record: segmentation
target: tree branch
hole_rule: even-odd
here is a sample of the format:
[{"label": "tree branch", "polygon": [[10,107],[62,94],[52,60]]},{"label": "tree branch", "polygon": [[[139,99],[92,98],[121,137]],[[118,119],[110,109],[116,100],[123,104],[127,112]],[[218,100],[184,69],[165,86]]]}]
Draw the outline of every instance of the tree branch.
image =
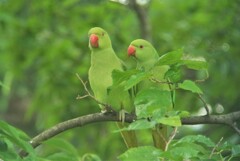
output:
[{"label": "tree branch", "polygon": [[128,6],[135,12],[139,22],[141,36],[142,38],[147,40],[151,42],[152,41],[151,32],[151,23],[149,22],[148,13],[147,15],[147,10],[146,6],[142,6],[138,4],[137,4],[136,0],[130,0]]},{"label": "tree branch", "polygon": [[[59,123],[52,127],[44,131],[38,135],[33,138],[30,142],[30,143],[33,147],[34,148],[38,147],[41,143],[63,132],[73,128],[80,127],[93,123],[111,121],[119,121],[119,119],[116,112],[113,112],[109,113],[96,113],[78,117],[73,119],[72,119]],[[132,119],[131,115],[127,115],[125,118],[126,122],[132,122],[133,119]],[[23,151],[21,151],[20,154],[21,157],[27,156],[28,154],[27,152]]]},{"label": "tree branch", "polygon": [[110,0],[110,2],[112,2],[117,3],[122,5],[127,6],[134,11],[137,17],[137,21],[138,19],[140,29],[141,37],[142,38],[151,42],[152,40],[151,28],[152,29],[150,21],[148,15],[148,7],[151,2],[151,0],[145,4],[143,5],[137,4],[140,3],[135,0],[129,0],[124,3],[119,0]]},{"label": "tree branch", "polygon": [[[45,141],[63,132],[73,128],[80,127],[90,124],[94,123],[110,121],[119,122],[118,114],[115,112],[109,112],[105,113],[96,113],[83,116],[82,116],[62,122],[44,131],[35,137],[30,141],[30,144],[35,148]],[[240,120],[240,111],[236,111],[238,112],[233,112],[228,114],[216,115],[194,116],[189,117],[181,119],[182,124],[185,125],[206,124],[223,124],[227,125],[231,127],[240,135],[240,131],[236,123],[237,120]],[[130,123],[136,120],[136,116],[132,114],[126,114],[125,118],[125,122]],[[28,155],[28,153],[24,151],[21,151],[19,156],[23,157]]]},{"label": "tree branch", "polygon": [[211,159],[216,150],[219,146],[223,139],[223,136],[212,150],[210,155],[209,158],[210,159]]},{"label": "tree branch", "polygon": [[236,111],[238,112],[227,113],[229,114],[215,115],[211,115],[199,116],[195,116],[184,118],[181,119],[183,125],[187,125],[204,124],[223,124],[228,125],[232,127],[234,123],[238,120],[240,120],[240,111]]}]

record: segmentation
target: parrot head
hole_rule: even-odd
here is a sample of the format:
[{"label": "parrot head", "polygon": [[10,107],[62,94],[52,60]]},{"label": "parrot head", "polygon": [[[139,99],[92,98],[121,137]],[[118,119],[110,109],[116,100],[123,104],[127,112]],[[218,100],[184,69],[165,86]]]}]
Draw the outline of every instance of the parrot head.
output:
[{"label": "parrot head", "polygon": [[155,49],[152,45],[152,44],[145,40],[141,39],[137,39],[133,41],[132,41],[128,48],[128,56],[131,57],[135,57],[136,60],[138,64],[138,67],[143,68],[148,68],[148,66],[153,66],[156,62],[159,56]]},{"label": "parrot head", "polygon": [[93,50],[96,49],[102,49],[111,47],[111,41],[109,36],[107,32],[103,29],[99,27],[93,27],[95,28],[91,28],[88,33],[89,39],[89,48]]}]

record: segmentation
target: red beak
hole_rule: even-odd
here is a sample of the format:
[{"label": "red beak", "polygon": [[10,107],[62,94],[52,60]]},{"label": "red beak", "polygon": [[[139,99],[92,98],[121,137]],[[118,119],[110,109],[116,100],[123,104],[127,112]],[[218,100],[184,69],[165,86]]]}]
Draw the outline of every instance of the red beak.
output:
[{"label": "red beak", "polygon": [[93,34],[90,35],[90,40],[89,38],[91,46],[94,48],[98,48],[99,45],[98,40],[99,39],[97,35]]},{"label": "red beak", "polygon": [[136,49],[135,48],[135,47],[130,45],[128,48],[128,56],[135,56]]}]

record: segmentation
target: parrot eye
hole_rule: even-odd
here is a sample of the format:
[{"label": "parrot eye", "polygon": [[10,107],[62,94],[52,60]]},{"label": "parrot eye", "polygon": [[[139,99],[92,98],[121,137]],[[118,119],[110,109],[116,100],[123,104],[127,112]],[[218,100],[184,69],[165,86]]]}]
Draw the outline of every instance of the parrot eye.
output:
[{"label": "parrot eye", "polygon": [[145,46],[141,45],[138,47],[142,48]]},{"label": "parrot eye", "polygon": [[104,32],[102,32],[102,36],[104,36]]}]

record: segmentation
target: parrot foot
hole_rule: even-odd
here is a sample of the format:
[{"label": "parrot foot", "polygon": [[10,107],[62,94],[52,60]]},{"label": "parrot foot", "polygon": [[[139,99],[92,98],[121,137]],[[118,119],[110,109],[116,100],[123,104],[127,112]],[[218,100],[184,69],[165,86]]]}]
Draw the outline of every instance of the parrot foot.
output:
[{"label": "parrot foot", "polygon": [[122,109],[119,111],[119,119],[123,124],[125,121],[125,116],[127,115],[124,115],[128,112],[126,110]]},{"label": "parrot foot", "polygon": [[106,113],[108,111],[105,109],[101,109],[101,113]]}]

